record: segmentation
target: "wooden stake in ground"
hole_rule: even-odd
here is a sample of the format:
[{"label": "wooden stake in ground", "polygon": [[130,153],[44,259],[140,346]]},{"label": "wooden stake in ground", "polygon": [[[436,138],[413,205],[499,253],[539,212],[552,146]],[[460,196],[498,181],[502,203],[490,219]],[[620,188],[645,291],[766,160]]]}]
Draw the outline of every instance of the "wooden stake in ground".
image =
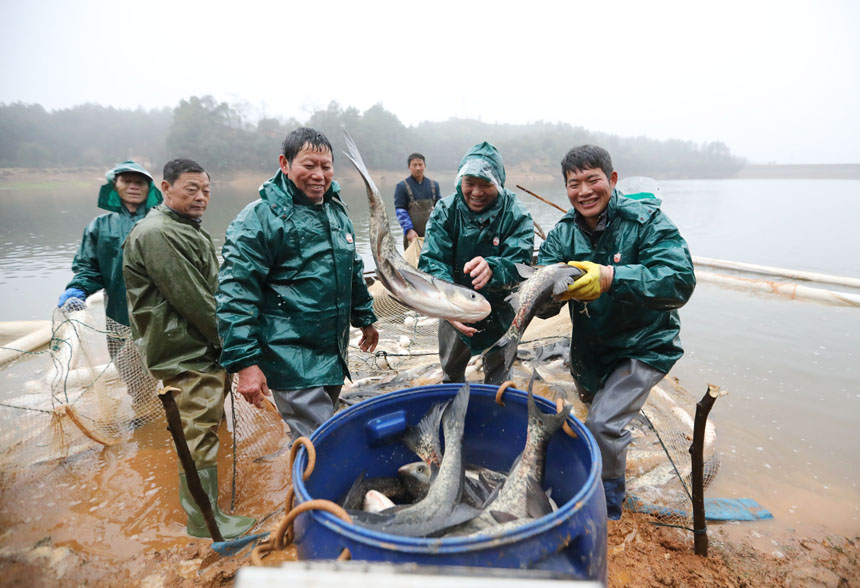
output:
[{"label": "wooden stake in ground", "polygon": [[707,556],[708,548],[707,526],[705,517],[704,494],[704,459],[703,452],[705,432],[709,413],[717,397],[725,395],[727,392],[721,390],[719,386],[709,384],[707,393],[697,404],[694,425],[693,441],[689,450],[691,458],[693,526],[694,536],[694,548],[696,555]]}]

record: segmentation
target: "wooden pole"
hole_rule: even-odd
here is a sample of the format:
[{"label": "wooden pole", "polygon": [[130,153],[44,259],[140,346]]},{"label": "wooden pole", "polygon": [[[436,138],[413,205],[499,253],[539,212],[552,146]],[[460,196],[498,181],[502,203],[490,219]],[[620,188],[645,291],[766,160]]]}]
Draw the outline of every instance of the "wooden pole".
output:
[{"label": "wooden pole", "polygon": [[169,429],[172,435],[180,462],[186,475],[186,479],[190,493],[200,509],[207,527],[214,542],[223,542],[223,538],[215,520],[211,503],[201,484],[194,461],[189,451],[182,427],[179,412],[172,393],[179,390],[172,387],[166,387],[158,392],[159,397],[164,407]]},{"label": "wooden pole", "polygon": [[546,199],[527,189],[522,186],[517,184],[516,187],[522,190],[536,198],[566,214],[568,211],[554,203]]},{"label": "wooden pole", "polygon": [[709,413],[717,397],[727,394],[718,386],[708,384],[708,393],[697,403],[694,424],[693,440],[689,450],[691,455],[692,497],[694,541],[694,550],[697,555],[707,556],[708,549],[707,525],[705,516],[704,495],[704,461],[703,451],[706,426]]}]

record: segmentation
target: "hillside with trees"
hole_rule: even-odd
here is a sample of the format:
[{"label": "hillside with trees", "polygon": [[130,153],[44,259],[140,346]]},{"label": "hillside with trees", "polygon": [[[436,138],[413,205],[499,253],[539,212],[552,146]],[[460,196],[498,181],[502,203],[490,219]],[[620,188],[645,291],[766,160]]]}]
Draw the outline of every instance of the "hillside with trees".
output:
[{"label": "hillside with trees", "polygon": [[212,171],[269,170],[286,133],[300,125],[310,126],[324,132],[334,144],[336,160],[344,147],[341,129],[346,128],[358,142],[368,167],[388,170],[405,169],[407,154],[420,150],[436,170],[455,171],[461,156],[470,146],[484,139],[495,144],[504,156],[506,165],[539,173],[558,173],[560,160],[571,146],[590,142],[608,148],[617,167],[629,175],[647,175],[655,177],[732,177],[745,163],[731,153],[727,146],[719,142],[700,144],[675,139],[663,141],[642,137],[620,137],[564,123],[494,124],[468,119],[458,119],[407,126],[379,103],[362,112],[353,107],[342,107],[334,101],[302,122],[294,118],[250,117],[241,106],[218,102],[209,95],[182,100],[174,109],[133,110],[86,104],[51,112],[36,104],[0,104],[0,167],[29,168],[74,168],[109,167],[121,159],[134,158],[156,168],[169,159],[180,156],[193,158]]}]

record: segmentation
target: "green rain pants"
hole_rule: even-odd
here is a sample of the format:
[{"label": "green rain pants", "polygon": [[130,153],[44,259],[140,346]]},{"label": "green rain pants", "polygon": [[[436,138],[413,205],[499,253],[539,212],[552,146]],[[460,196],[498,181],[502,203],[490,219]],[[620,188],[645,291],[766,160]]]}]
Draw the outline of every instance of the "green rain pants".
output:
[{"label": "green rain pants", "polygon": [[223,406],[225,397],[226,371],[220,370],[215,372],[205,372],[187,371],[177,376],[163,379],[164,386],[174,387],[180,390],[174,397],[180,414],[183,430],[189,450],[197,468],[216,466],[217,453],[219,441],[217,430],[223,415]]}]

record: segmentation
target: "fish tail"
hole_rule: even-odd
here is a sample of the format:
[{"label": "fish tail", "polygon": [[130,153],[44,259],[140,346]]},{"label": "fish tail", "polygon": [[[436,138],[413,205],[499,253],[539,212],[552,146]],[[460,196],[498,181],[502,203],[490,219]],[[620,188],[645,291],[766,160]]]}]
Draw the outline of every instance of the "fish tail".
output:
[{"label": "fish tail", "polygon": [[[468,383],[467,381],[458,392],[453,401],[447,407],[443,417],[444,429],[446,433],[458,424],[463,424],[468,406],[470,392]],[[446,437],[446,447],[448,442]]]},{"label": "fish tail", "polygon": [[356,168],[371,191],[376,192],[378,191],[361,156],[356,144],[349,133],[344,129],[343,130],[347,151],[343,152]]},{"label": "fish tail", "polygon": [[560,412],[553,414],[544,413],[538,408],[531,390],[528,391],[528,416],[529,422],[528,429],[539,432],[548,439],[562,426],[572,408],[570,404],[565,403],[563,408]]}]

